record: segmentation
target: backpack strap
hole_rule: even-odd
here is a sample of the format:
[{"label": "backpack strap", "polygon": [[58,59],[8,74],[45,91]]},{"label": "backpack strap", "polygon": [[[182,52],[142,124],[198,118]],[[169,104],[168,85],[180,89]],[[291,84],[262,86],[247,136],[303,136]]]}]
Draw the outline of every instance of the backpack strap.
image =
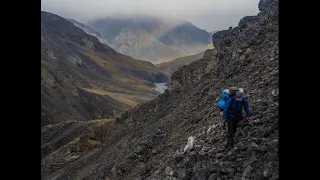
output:
[{"label": "backpack strap", "polygon": [[[246,97],[242,96],[242,105],[244,109],[245,104],[244,103],[244,98]],[[241,110],[242,112],[242,108],[241,106]]]}]

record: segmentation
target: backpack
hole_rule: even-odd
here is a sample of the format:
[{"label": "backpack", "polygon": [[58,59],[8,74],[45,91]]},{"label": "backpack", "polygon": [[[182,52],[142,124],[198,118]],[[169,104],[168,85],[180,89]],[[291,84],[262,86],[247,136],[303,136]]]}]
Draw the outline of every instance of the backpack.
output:
[{"label": "backpack", "polygon": [[217,103],[217,106],[221,109],[219,110],[223,111],[226,103],[229,98],[229,91],[230,90],[226,89],[222,92],[221,96],[221,100]]}]

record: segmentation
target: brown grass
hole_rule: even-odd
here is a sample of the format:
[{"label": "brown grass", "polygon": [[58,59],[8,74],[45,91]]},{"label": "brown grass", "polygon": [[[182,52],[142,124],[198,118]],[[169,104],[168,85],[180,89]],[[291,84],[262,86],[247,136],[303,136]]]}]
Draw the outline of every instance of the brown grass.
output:
[{"label": "brown grass", "polygon": [[95,147],[101,144],[101,142],[96,140],[88,139],[88,141],[87,141],[89,145]]},{"label": "brown grass", "polygon": [[120,76],[115,77],[116,80],[126,83],[131,84],[136,84],[136,81],[131,79],[125,78],[127,77]]},{"label": "brown grass", "polygon": [[112,74],[116,75],[117,73],[118,75],[119,71],[117,68],[116,69],[113,63],[105,60],[98,56],[93,53],[93,52],[88,51],[83,53],[99,65],[105,69]]},{"label": "brown grass", "polygon": [[134,87],[147,91],[151,91],[150,92],[154,91],[152,88],[146,85],[142,84],[136,84],[138,85],[134,85]]},{"label": "brown grass", "polygon": [[115,120],[113,119],[99,119],[97,120],[92,120],[93,126],[94,127],[99,127],[107,123],[112,122]]},{"label": "brown grass", "polygon": [[106,95],[111,97],[118,101],[130,106],[131,107],[133,107],[137,105],[139,103],[135,102],[131,97],[130,99],[130,95],[121,93],[110,92],[108,91],[104,91],[96,89],[92,89],[84,88],[86,91],[101,95]]}]

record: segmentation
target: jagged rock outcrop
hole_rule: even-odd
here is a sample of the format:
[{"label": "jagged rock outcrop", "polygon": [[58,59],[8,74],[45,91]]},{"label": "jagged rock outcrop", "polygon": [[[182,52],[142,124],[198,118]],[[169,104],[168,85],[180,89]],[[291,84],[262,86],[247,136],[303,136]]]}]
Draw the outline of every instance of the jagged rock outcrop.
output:
[{"label": "jagged rock outcrop", "polygon": [[[212,54],[207,60],[211,66],[204,62],[206,58],[199,61],[199,65],[191,64],[174,73],[171,78],[181,82],[181,87],[167,91],[156,99],[140,105],[126,112],[110,124],[106,124],[96,129],[92,128],[98,135],[107,132],[109,136],[99,137],[100,144],[92,151],[86,155],[76,158],[59,169],[50,171],[50,165],[55,163],[48,160],[54,158],[54,152],[49,153],[42,159],[42,179],[49,179],[53,178],[58,179],[122,179],[167,180],[230,179],[234,180],[253,179],[265,179],[274,180],[279,179],[278,138],[279,133],[278,124],[278,44],[278,17],[277,0],[273,0],[263,6],[263,11],[258,14],[254,20],[247,22],[246,26],[236,27],[228,30],[216,32],[213,36],[213,42],[217,52],[207,52]],[[228,152],[224,150],[226,132],[218,124],[221,120],[221,116],[216,104],[222,90],[231,86],[238,86],[244,88],[250,104],[254,121],[251,123],[241,120],[235,139],[234,149]],[[68,152],[62,156],[68,157]]]},{"label": "jagged rock outcrop", "polygon": [[238,25],[239,27],[246,26],[246,25],[251,23],[255,21],[256,17],[257,16],[247,16],[243,18],[239,21]]},{"label": "jagged rock outcrop", "polygon": [[[260,0],[258,6],[259,10],[262,11],[278,11],[278,1],[270,0]],[[273,13],[275,12],[270,12]]]}]

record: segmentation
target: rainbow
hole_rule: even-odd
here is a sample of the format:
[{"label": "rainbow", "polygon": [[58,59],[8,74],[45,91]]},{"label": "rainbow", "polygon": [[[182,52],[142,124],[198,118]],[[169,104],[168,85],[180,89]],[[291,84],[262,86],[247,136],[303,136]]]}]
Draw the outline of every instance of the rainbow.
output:
[{"label": "rainbow", "polygon": [[[138,59],[143,59],[141,55],[141,57],[138,56],[142,53],[141,52],[140,50],[151,45],[152,44],[157,41],[161,43],[158,39],[165,35],[168,32],[172,30],[185,23],[185,21],[181,21],[179,22],[171,23],[164,27],[157,28],[150,32],[145,31],[151,36],[144,36],[140,39],[138,43],[139,43],[140,47],[135,49],[135,53],[138,55],[137,58]],[[175,52],[175,54],[171,54],[166,57],[163,57],[163,60],[162,58],[161,62],[170,61],[183,56],[182,54]],[[156,64],[158,62],[152,62]],[[174,53],[174,50],[173,51]]]}]

